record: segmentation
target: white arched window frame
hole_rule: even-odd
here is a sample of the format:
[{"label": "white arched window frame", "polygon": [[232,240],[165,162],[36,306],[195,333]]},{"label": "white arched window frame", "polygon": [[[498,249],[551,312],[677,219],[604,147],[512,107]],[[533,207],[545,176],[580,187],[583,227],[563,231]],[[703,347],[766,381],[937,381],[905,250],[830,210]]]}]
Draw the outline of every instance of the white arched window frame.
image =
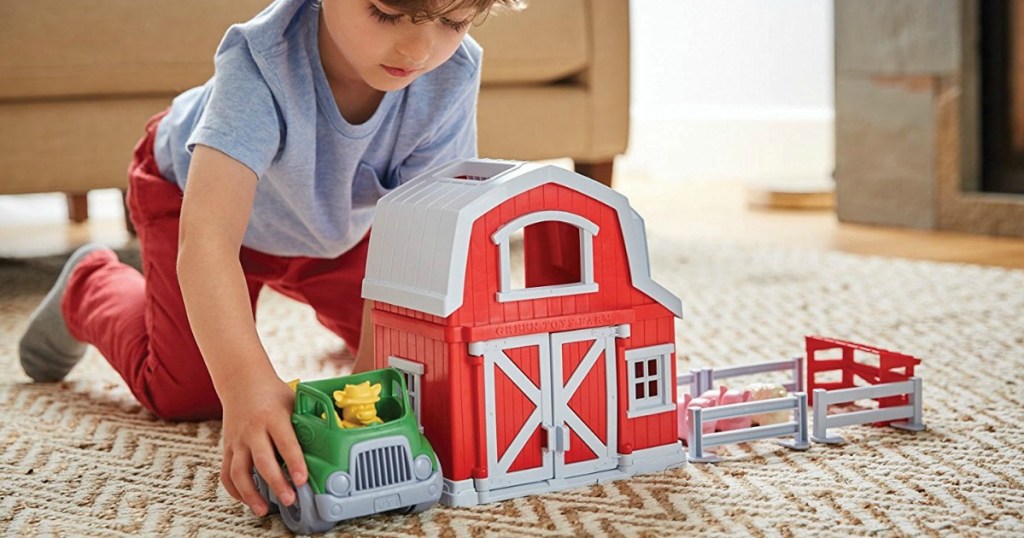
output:
[{"label": "white arched window frame", "polygon": [[[598,292],[598,284],[594,281],[593,238],[600,231],[596,224],[578,215],[561,211],[538,211],[521,216],[504,225],[493,234],[492,241],[499,247],[500,287],[496,298],[500,302],[506,302]],[[580,266],[581,278],[580,282],[520,289],[511,289],[511,257],[509,240],[514,233],[531,225],[551,221],[567,223],[577,228],[580,234]]]}]

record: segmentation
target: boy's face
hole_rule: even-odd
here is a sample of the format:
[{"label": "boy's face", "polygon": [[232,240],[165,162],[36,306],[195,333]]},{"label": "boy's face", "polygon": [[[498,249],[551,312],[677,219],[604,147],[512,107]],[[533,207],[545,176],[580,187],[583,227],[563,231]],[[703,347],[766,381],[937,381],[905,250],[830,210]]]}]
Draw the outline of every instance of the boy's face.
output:
[{"label": "boy's face", "polygon": [[472,10],[459,10],[436,20],[413,24],[407,15],[389,7],[380,0],[324,0],[322,6],[323,26],[329,35],[328,43],[332,44],[343,63],[341,75],[351,80],[357,78],[378,91],[392,91],[404,88],[417,78],[441,65],[453,55],[467,32],[476,13]]}]

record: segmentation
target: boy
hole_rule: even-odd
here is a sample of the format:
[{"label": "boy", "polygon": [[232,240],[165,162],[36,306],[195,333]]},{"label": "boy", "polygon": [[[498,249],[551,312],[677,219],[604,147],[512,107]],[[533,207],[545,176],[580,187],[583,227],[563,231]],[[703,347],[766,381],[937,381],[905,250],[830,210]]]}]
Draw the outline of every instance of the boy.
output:
[{"label": "boy", "polygon": [[220,478],[227,491],[262,516],[268,509],[252,483],[254,466],[283,503],[291,505],[296,497],[274,454],[281,455],[296,486],[306,482],[306,466],[290,423],[293,392],[277,376],[255,330],[254,315],[257,293],[265,285],[313,307],[320,321],[357,350],[356,371],[368,369],[372,363],[372,340],[360,290],[374,203],[388,190],[428,169],[449,160],[476,156],[475,110],[482,51],[467,34],[469,27],[496,3],[518,8],[521,0],[276,0],[258,17],[228,30],[217,52],[212,80],[177,97],[169,110],[152,118],[133,155],[128,203],[142,251],[143,275],[119,262],[111,250],[89,244],[72,255],[50,293],[33,315],[19,348],[23,368],[35,381],[61,380],[84,354],[86,342],[98,348],[144,406],[165,420],[223,419],[223,459]]}]

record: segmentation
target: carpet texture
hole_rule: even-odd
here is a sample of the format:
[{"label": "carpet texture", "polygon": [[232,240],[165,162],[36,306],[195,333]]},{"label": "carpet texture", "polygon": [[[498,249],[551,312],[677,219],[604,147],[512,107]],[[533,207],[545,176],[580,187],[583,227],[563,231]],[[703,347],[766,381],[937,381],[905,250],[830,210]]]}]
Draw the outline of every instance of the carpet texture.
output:
[{"label": "carpet texture", "polygon": [[[841,446],[814,445],[808,452],[791,452],[768,441],[726,447],[720,464],[689,464],[680,469],[606,484],[472,508],[438,507],[416,516],[383,515],[337,526],[334,532],[364,535],[627,535],[678,536],[686,534],[776,536],[805,535],[950,535],[1021,536],[1024,527],[1024,272],[980,267],[891,260],[797,250],[735,248],[695,242],[669,242],[653,235],[650,242],[654,278],[683,299],[686,318],[676,326],[681,369],[777,360],[801,353],[804,334],[821,334],[885,347],[923,358],[925,433],[859,426],[837,430],[851,442]],[[174,424],[158,421],[136,404],[122,382],[93,350],[62,384],[31,384],[18,367],[15,344],[29,314],[60,270],[63,259],[0,260],[0,528],[9,535],[151,535],[260,536],[288,534],[279,517],[256,518],[218,486],[220,423]],[[259,329],[282,377],[310,379],[338,375],[349,356],[339,341],[316,323],[311,309],[265,291],[258,308]]]}]

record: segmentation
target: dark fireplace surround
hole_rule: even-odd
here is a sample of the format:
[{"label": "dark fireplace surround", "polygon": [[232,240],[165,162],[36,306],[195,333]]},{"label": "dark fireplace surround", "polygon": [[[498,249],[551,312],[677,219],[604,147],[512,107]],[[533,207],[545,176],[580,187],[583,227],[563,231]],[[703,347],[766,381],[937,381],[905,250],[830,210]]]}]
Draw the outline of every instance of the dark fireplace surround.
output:
[{"label": "dark fireplace surround", "polygon": [[1017,182],[1024,167],[1024,150],[1018,149],[1021,125],[1014,126],[1024,100],[1020,95],[1024,58],[1019,58],[1024,47],[1014,41],[1024,20],[1024,0],[987,0],[983,11],[980,0],[835,0],[836,69],[836,198],[838,215],[841,221],[1024,237],[1024,189]]}]

